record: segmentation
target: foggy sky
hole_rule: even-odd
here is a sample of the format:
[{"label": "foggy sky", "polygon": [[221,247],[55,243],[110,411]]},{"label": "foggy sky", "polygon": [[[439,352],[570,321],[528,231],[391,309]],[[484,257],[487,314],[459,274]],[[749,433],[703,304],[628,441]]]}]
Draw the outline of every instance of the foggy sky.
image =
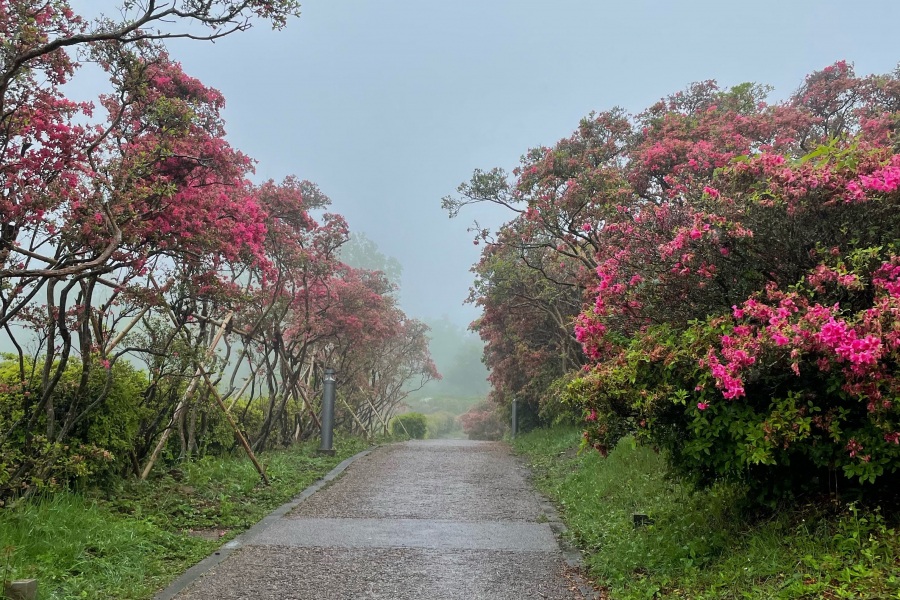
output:
[{"label": "foggy sky", "polygon": [[[807,0],[740,2],[701,0],[633,0],[614,2],[598,0],[305,0],[302,16],[277,33],[264,26],[213,43],[170,42],[171,54],[189,74],[222,91],[227,101],[225,116],[231,144],[259,161],[256,179],[280,179],[291,173],[316,182],[333,201],[333,210],[346,216],[352,230],[362,231],[404,266],[401,300],[410,316],[432,318],[444,315],[463,325],[478,315],[474,308],[461,306],[472,278],[468,270],[479,254],[466,229],[473,219],[497,225],[503,214],[469,209],[450,221],[439,203],[477,168],[513,167],[530,146],[550,145],[571,133],[585,114],[620,106],[634,113],[697,80],[716,79],[723,87],[749,81],[775,85],[775,98],[790,95],[808,73],[844,58],[854,63],[858,74],[891,72],[900,60],[896,26],[900,19],[900,3],[895,0]],[[92,10],[102,2],[90,0]]]}]

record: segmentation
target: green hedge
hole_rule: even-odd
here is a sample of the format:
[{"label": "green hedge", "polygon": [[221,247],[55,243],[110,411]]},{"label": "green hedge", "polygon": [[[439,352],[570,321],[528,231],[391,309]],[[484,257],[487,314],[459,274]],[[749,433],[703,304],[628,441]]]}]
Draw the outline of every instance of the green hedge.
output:
[{"label": "green hedge", "polygon": [[391,433],[396,437],[407,437],[413,439],[424,439],[427,432],[427,417],[421,413],[411,412],[396,416],[391,421]]}]

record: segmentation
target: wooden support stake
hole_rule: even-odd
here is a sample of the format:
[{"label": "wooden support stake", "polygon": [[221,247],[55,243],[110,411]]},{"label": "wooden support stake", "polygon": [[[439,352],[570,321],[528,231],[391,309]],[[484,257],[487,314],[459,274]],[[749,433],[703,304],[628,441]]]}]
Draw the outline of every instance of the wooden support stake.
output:
[{"label": "wooden support stake", "polygon": [[[317,427],[321,430],[321,424],[319,419],[312,407],[312,406],[299,384],[299,377],[297,377],[292,387],[294,389],[299,393],[304,404]],[[283,363],[289,367],[291,363],[288,359],[287,355],[283,348],[279,347],[278,350],[280,356]],[[290,390],[286,390],[287,393]]]},{"label": "wooden support stake", "polygon": [[235,404],[251,384],[255,378],[262,369],[264,365],[261,364],[255,371],[251,373],[247,380],[245,382],[243,386],[231,401],[228,407],[229,411],[233,408]]},{"label": "wooden support stake", "polygon": [[255,467],[259,473],[266,486],[271,485],[263,467],[258,461],[248,442],[232,417],[220,394],[206,372],[198,362],[197,367],[205,382],[225,416],[234,433],[244,448]]},{"label": "wooden support stake", "polygon": [[114,339],[109,342],[108,346],[104,349],[104,354],[109,355],[112,351],[124,338],[146,313],[150,308],[150,304],[144,306],[138,314]]},{"label": "wooden support stake", "polygon": [[[114,348],[118,345],[131,330],[149,310],[152,307],[148,304],[142,308],[138,315],[134,317],[124,329],[111,341],[109,343],[104,352],[107,355],[111,353]],[[174,283],[174,278],[170,278],[162,288],[167,288]],[[159,290],[159,285],[155,287]],[[153,285],[156,285],[155,280]]]},{"label": "wooden support stake", "polygon": [[342,396],[341,401],[349,412],[353,418],[356,423],[358,424],[365,434],[366,437],[369,438],[370,434],[359,418],[352,409]]},{"label": "wooden support stake", "polygon": [[363,394],[364,397],[373,411],[376,416],[382,423],[384,427],[384,432],[386,436],[388,433],[388,423],[383,419],[378,411],[367,395]]},{"label": "wooden support stake", "polygon": [[294,384],[293,389],[297,391],[301,398],[310,415],[317,427],[317,428],[321,429],[321,423],[318,417],[312,407],[308,399],[301,386],[299,380]]},{"label": "wooden support stake", "polygon": [[[233,326],[232,331],[252,341],[255,341],[261,343],[265,343],[265,340],[261,340],[249,332],[243,329]],[[210,324],[220,326],[221,322],[215,319],[201,315],[193,315],[197,320],[206,322]]]},{"label": "wooden support stake", "polygon": [[[145,480],[172,433],[177,422],[188,400],[196,388],[197,382],[203,370],[198,368],[191,380],[191,382],[178,402],[168,425],[164,430],[161,437],[151,455],[141,474],[140,479]],[[227,316],[217,332],[204,357],[209,358],[214,352],[224,333],[233,315],[232,311]],[[166,304],[170,311],[172,309]]]}]

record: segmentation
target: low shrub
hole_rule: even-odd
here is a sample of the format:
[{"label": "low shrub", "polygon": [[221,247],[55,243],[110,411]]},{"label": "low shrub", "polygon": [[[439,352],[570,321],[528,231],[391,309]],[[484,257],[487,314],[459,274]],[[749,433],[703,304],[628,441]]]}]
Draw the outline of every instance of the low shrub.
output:
[{"label": "low shrub", "polygon": [[54,427],[47,426],[47,408],[29,419],[41,397],[40,376],[42,365],[24,362],[26,379],[22,380],[18,361],[12,355],[4,355],[0,363],[0,487],[0,501],[20,494],[54,490],[70,485],[78,487],[88,481],[93,485],[104,485],[129,467],[140,423],[146,412],[141,402],[147,376],[122,359],[108,368],[99,363],[93,365],[83,391],[79,394],[82,363],[71,358],[46,406],[52,407]]},{"label": "low shrub", "polygon": [[392,435],[396,437],[415,439],[424,439],[427,432],[427,417],[420,413],[411,412],[399,415],[393,418],[390,423]]},{"label": "low shrub", "polygon": [[470,440],[481,440],[494,441],[502,439],[506,429],[505,421],[500,418],[491,404],[486,401],[476,405],[466,413],[460,416],[459,420],[465,433]]}]

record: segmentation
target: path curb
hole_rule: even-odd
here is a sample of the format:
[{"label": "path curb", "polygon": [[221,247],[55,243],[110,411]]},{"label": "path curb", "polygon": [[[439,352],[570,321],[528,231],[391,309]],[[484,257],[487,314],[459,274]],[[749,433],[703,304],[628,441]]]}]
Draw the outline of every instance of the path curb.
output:
[{"label": "path curb", "polygon": [[217,550],[187,570],[167,587],[153,597],[153,600],[171,600],[179,593],[214,567],[218,565],[231,555],[234,551],[242,547],[247,540],[261,532],[274,522],[283,517],[315,493],[325,487],[334,480],[354,462],[374,451],[378,445],[360,452],[346,459],[340,463],[320,479],[305,489],[291,500],[275,509],[261,520],[228,542],[224,544]]},{"label": "path curb", "polygon": [[547,518],[548,525],[556,536],[565,564],[578,574],[579,581],[574,582],[578,587],[579,593],[586,599],[596,599],[602,597],[590,581],[584,576],[584,565],[582,551],[571,543],[567,535],[568,529],[561,517],[558,509],[551,499],[538,488],[534,481],[534,473],[524,455],[517,453],[514,447],[510,442],[506,441],[512,455],[526,473],[526,478],[539,498],[542,511]]}]

